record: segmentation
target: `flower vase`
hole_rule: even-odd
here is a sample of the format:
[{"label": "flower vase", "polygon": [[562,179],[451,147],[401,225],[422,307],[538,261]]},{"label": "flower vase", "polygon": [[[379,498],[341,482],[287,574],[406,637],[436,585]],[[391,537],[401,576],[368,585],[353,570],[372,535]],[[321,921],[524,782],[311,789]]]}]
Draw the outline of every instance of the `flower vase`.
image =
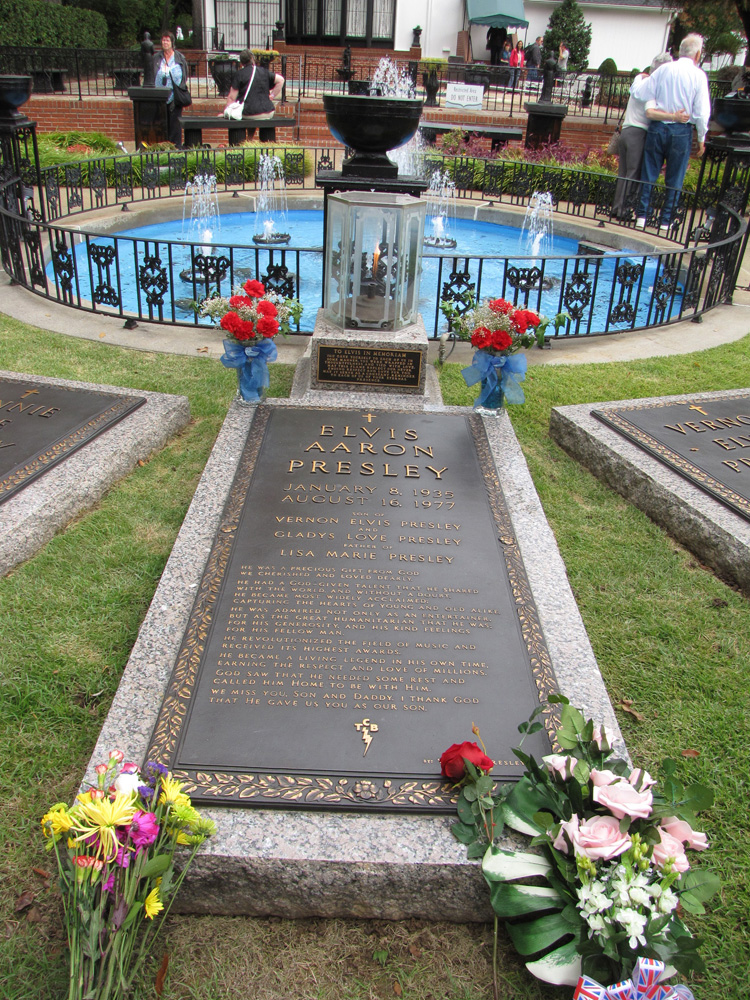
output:
[{"label": "flower vase", "polygon": [[257,359],[249,358],[243,366],[236,368],[238,385],[236,399],[240,404],[251,404],[263,401],[266,393],[266,387],[253,371],[253,366],[258,364]]},{"label": "flower vase", "polygon": [[268,365],[277,359],[277,348],[271,339],[263,339],[259,341],[246,341],[240,342],[224,340],[224,353],[219,360],[226,367],[235,368],[237,373],[238,389],[235,399],[241,404],[253,405],[263,400],[270,382]]},{"label": "flower vase", "polygon": [[505,396],[499,381],[495,377],[492,379],[482,379],[480,398],[483,400],[478,408],[481,412],[487,412],[496,415],[503,408]]}]

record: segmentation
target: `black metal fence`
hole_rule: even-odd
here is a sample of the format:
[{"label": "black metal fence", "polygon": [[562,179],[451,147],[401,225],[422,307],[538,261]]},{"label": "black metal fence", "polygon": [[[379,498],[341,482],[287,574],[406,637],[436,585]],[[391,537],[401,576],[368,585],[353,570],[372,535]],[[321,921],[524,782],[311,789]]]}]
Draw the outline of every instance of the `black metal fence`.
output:
[{"label": "black metal fence", "polygon": [[[123,96],[129,87],[142,84],[142,66],[140,50],[15,47],[1,46],[0,51],[0,73],[31,75],[35,94],[69,94],[82,99],[88,96]],[[480,84],[483,89],[482,110],[510,115],[524,114],[524,102],[537,100],[541,92],[541,74],[531,70],[516,71],[506,67],[454,62],[438,65],[395,57],[393,61],[399,73],[409,77],[427,108],[445,107],[446,88],[449,83]],[[285,99],[316,98],[327,92],[344,92],[359,82],[371,81],[379,63],[379,57],[356,48],[347,64],[337,64],[316,54],[282,55],[271,64],[286,80]],[[632,80],[629,74],[606,75],[569,72],[560,75],[554,84],[553,101],[568,105],[569,115],[605,121],[618,121],[626,105]],[[239,65],[237,59],[229,53],[188,54],[189,84],[193,98],[214,98],[226,95]],[[729,90],[729,83],[711,82],[711,97],[722,96]]]},{"label": "black metal fence", "polygon": [[[197,174],[214,175],[221,193],[259,190],[258,150],[242,147],[234,151],[209,150],[101,158],[43,170],[41,190],[12,178],[0,189],[0,245],[3,266],[15,281],[42,296],[74,308],[152,322],[198,324],[195,304],[215,293],[227,293],[252,276],[282,294],[299,297],[304,274],[323,270],[320,248],[225,246],[209,251],[197,244],[98,233],[62,224],[62,220],[99,208],[121,209],[184,194],[187,183]],[[698,193],[678,192],[670,245],[657,251],[609,251],[588,241],[588,251],[575,256],[534,258],[424,252],[424,269],[434,287],[434,300],[425,318],[430,334],[438,337],[445,328],[438,306],[440,299],[460,301],[463,294],[502,296],[545,313],[566,312],[569,318],[556,336],[573,337],[617,332],[697,317],[720,302],[730,301],[746,239],[746,225],[739,215],[746,210],[750,168],[750,152],[732,158],[725,149],[707,152]],[[426,166],[451,172],[461,197],[497,204],[526,205],[535,191],[550,191],[557,215],[608,222],[616,180],[610,176],[535,164],[442,157]],[[315,171],[337,165],[338,149],[278,149],[290,190],[315,192]],[[654,189],[647,228],[656,229],[669,191]],[[309,309],[300,332],[309,332],[316,308]],[[125,271],[130,272],[135,287],[126,288]],[[639,192],[636,184],[626,200],[634,202]]]}]

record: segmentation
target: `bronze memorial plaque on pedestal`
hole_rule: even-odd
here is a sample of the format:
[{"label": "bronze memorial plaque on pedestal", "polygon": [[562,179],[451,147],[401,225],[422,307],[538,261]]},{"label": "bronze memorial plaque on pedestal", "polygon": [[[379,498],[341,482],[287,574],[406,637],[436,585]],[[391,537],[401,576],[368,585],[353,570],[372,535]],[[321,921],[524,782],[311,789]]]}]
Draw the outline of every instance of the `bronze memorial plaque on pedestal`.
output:
[{"label": "bronze memorial plaque on pedestal", "polygon": [[[242,805],[348,809],[452,811],[456,794],[440,777],[439,756],[450,744],[473,740],[472,723],[479,727],[499,780],[518,778],[524,770],[512,750],[520,738],[517,727],[556,688],[551,664],[480,416],[272,407],[259,407],[238,469],[147,754],[171,767],[197,801]],[[540,731],[524,745],[538,755],[550,751],[549,732]]]},{"label": "bronze memorial plaque on pedestal", "polygon": [[319,344],[318,349],[318,360],[317,381],[323,383],[348,383],[408,388],[417,388],[420,384],[423,351],[394,347],[382,348]]},{"label": "bronze memorial plaque on pedestal", "polygon": [[144,397],[130,396],[0,376],[0,504],[39,476],[147,401]]},{"label": "bronze memorial plaque on pedestal", "polygon": [[593,415],[619,432],[659,459],[675,471],[744,517],[750,519],[750,392],[708,399],[698,397],[681,401],[666,400],[638,403],[606,410],[591,410]]}]

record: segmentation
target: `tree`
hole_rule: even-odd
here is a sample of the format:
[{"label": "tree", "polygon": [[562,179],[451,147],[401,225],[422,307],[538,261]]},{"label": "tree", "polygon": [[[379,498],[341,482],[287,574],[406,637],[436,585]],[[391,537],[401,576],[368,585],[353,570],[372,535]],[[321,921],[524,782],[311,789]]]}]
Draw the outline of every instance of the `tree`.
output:
[{"label": "tree", "polygon": [[63,0],[64,5],[84,8],[97,11],[105,17],[108,27],[108,39],[102,39],[102,47],[128,47],[136,45],[142,40],[144,30],[150,31],[153,40],[159,38],[164,5],[162,0]]},{"label": "tree", "polygon": [[[735,57],[739,48],[746,47],[745,64],[750,66],[750,0],[665,0],[665,7],[671,8],[677,11],[673,35],[677,45],[686,33],[694,32],[704,36],[706,56],[728,52]],[[740,44],[735,47],[737,40]]]},{"label": "tree", "polygon": [[712,56],[726,53],[735,58],[742,47],[746,44],[742,25],[735,0],[683,0],[672,24],[670,36],[670,46],[675,51],[687,33],[699,33],[704,39],[704,56],[709,61]]},{"label": "tree", "polygon": [[[583,12],[577,0],[563,0],[552,12],[544,37],[544,51],[557,57],[560,43],[565,42],[570,51],[570,64],[580,69],[585,69],[588,64],[592,30],[591,25],[585,22]],[[750,0],[746,1],[750,8]]]}]

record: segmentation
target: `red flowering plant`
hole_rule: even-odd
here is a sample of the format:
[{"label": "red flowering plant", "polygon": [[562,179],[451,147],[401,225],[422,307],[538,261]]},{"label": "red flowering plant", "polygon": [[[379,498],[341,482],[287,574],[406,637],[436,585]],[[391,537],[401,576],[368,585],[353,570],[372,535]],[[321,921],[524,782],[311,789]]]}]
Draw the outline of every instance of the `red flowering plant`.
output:
[{"label": "red flowering plant", "polygon": [[277,350],[272,340],[279,332],[288,333],[291,320],[298,322],[304,308],[299,301],[266,290],[262,282],[251,278],[229,298],[216,295],[201,302],[199,313],[216,321],[229,336],[224,342],[224,352],[220,360],[225,367],[236,369],[238,374],[238,399],[248,402],[256,402],[261,399],[270,382],[267,365],[277,359]]},{"label": "red flowering plant", "polygon": [[[612,736],[559,695],[551,695],[547,704],[560,705],[560,723],[553,740],[558,750],[539,761],[519,747],[513,750],[527,770],[517,783],[495,787],[489,772],[493,762],[474,744],[453,745],[441,758],[442,773],[461,784],[453,833],[467,848],[468,858],[481,858],[496,922],[503,920],[513,945],[527,961],[527,969],[539,979],[557,985],[577,985],[576,998],[642,998],[629,979],[656,981],[703,968],[697,941],[684,922],[684,913],[702,915],[705,903],[719,888],[719,879],[702,866],[694,868],[686,850],[703,851],[709,846],[706,835],[697,829],[696,813],[712,806],[712,791],[697,783],[685,786],[678,780],[676,761],[664,761],[660,781],[615,754]],[[508,849],[497,842],[507,829],[529,836],[535,852]],[[685,987],[660,984],[660,990],[642,994],[653,1000],[683,1000]],[[519,729],[524,738],[543,727],[537,718],[548,706],[539,706]],[[627,982],[629,988],[618,991],[603,984]],[[464,761],[463,775],[457,767],[457,757]]]}]

